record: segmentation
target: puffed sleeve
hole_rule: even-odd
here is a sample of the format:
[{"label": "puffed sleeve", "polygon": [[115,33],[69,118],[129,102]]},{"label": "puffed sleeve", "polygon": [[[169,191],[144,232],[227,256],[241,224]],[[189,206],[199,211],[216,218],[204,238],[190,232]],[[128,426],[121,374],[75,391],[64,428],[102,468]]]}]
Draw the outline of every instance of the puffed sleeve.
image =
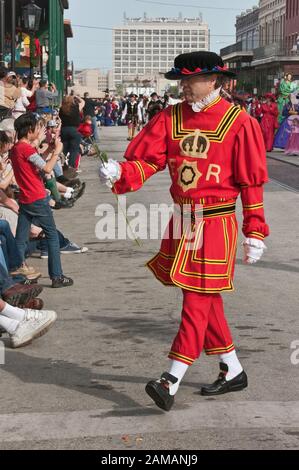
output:
[{"label": "puffed sleeve", "polygon": [[167,138],[165,118],[165,112],[161,112],[151,120],[130,144],[125,154],[126,162],[121,162],[122,172],[121,178],[114,186],[114,192],[121,194],[139,190],[149,178],[158,172],[162,171],[166,168],[167,162]]},{"label": "puffed sleeve", "polygon": [[265,221],[264,208],[264,184],[268,182],[268,176],[265,145],[258,121],[248,116],[248,117],[242,125],[236,137],[234,165],[235,182],[240,186],[243,209],[243,215],[244,219],[243,226],[243,232],[246,238],[254,238],[262,240],[269,235],[269,228]]}]

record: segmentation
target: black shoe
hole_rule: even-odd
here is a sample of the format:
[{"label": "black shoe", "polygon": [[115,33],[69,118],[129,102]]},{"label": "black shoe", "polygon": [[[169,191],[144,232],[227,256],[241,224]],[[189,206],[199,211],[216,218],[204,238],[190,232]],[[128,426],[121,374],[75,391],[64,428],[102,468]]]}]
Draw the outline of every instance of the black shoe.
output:
[{"label": "black shoe", "polygon": [[65,276],[63,276],[56,278],[52,279],[52,288],[61,288],[73,286],[74,282],[72,279]]},{"label": "black shoe", "polygon": [[74,201],[72,200],[62,200],[58,202],[56,202],[55,207],[53,207],[54,210],[69,209],[73,208],[74,204]]},{"label": "black shoe", "polygon": [[81,187],[75,190],[74,192],[71,200],[74,201],[76,201],[84,195],[86,187],[86,183],[82,183]]},{"label": "black shoe", "polygon": [[150,381],[146,386],[145,391],[152,399],[158,407],[165,411],[170,411],[174,403],[174,396],[169,395],[169,386],[178,382],[177,378],[168,373],[164,373],[161,377],[160,381]]},{"label": "black shoe", "polygon": [[219,395],[232,392],[239,391],[243,390],[243,389],[247,388],[248,384],[248,379],[246,373],[244,371],[232,380],[227,381],[225,377],[228,371],[228,367],[226,364],[220,363],[220,368],[221,372],[217,381],[210,385],[203,386],[201,390],[201,395],[206,396],[210,396]]},{"label": "black shoe", "polygon": [[34,279],[32,280],[25,278],[24,280],[20,282],[20,284],[27,285],[33,285],[38,284],[38,279]]}]

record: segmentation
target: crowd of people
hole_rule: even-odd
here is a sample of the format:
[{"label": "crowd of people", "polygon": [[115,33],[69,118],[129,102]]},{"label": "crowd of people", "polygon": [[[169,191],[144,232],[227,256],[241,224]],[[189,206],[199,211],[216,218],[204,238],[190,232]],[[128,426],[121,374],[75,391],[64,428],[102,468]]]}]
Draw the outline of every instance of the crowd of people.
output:
[{"label": "crowd of people", "polygon": [[282,149],[286,155],[299,155],[299,86],[296,81],[293,81],[291,74],[286,74],[280,83],[275,94],[269,92],[262,96],[257,96],[227,95],[227,98],[247,111],[253,117],[257,119],[260,124],[264,139],[267,152],[271,152],[274,149]]},{"label": "crowd of people", "polygon": [[132,141],[137,131],[139,131],[159,112],[171,104],[176,104],[181,99],[175,99],[173,95],[166,94],[162,97],[158,97],[158,93],[154,92],[149,96],[142,94],[138,95],[134,93],[128,94],[122,97],[112,97],[108,94],[103,99],[90,99],[88,93],[85,93],[84,100],[88,100],[88,111],[87,115],[92,118],[93,134],[98,133],[97,125],[107,127],[128,125],[128,140]]},{"label": "crowd of people", "polygon": [[21,77],[1,66],[0,71],[0,334],[9,333],[13,349],[26,345],[47,332],[57,318],[55,311],[44,310],[44,303],[41,298],[42,286],[38,284],[41,274],[36,268],[28,264],[28,258],[37,251],[42,259],[48,260],[48,271],[53,289],[71,287],[75,281],[63,273],[61,255],[85,253],[88,249],[73,242],[55,226],[54,210],[71,209],[85,191],[85,183],[80,180],[80,160],[84,152],[84,139],[92,137],[93,133],[92,127],[93,117],[87,115],[89,101],[76,96],[66,96],[60,108],[54,107],[58,94],[55,85],[42,80]]},{"label": "crowd of people", "polygon": [[[224,88],[222,92],[224,98],[245,110],[260,123],[267,151],[270,152],[275,148],[284,150],[286,155],[299,155],[299,87],[290,74],[286,74],[280,83],[275,94],[271,92],[261,95],[231,93]],[[131,94],[119,98],[107,96],[103,99],[92,102],[94,106],[95,120],[99,122],[101,126],[115,126],[128,125],[128,141],[132,141],[137,132],[141,130],[154,116],[162,110],[183,100],[182,94],[177,97],[166,93],[163,97],[154,92],[150,96]]]}]

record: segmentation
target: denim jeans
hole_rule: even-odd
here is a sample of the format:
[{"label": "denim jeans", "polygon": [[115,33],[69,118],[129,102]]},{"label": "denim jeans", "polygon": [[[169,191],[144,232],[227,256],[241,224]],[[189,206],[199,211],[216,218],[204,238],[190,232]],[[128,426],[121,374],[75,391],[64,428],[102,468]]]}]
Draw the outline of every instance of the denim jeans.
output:
[{"label": "denim jeans", "polygon": [[97,143],[101,142],[100,141],[100,138],[99,131],[97,123],[97,117],[95,116],[93,117],[92,118],[92,125],[94,138]]},{"label": "denim jeans", "polygon": [[62,166],[60,162],[59,163],[57,162],[53,170],[56,178],[58,178],[62,176],[63,176],[63,171]]},{"label": "denim jeans", "polygon": [[[60,249],[62,249],[66,247],[70,242],[71,241],[66,238],[63,235],[58,229],[57,232],[59,240],[59,245]],[[48,253],[48,241],[45,239],[43,239],[38,242],[37,247],[39,249],[43,252],[46,253]]]},{"label": "denim jeans", "polygon": [[61,130],[61,139],[64,146],[64,155],[69,154],[69,166],[75,168],[77,158],[80,153],[80,145],[82,137],[81,136],[75,127],[63,127]]},{"label": "denim jeans", "polygon": [[22,265],[22,260],[17,247],[16,241],[11,231],[10,226],[8,222],[4,220],[0,220],[0,238],[3,252],[6,262],[9,271],[12,271],[18,268]]},{"label": "denim jeans", "polygon": [[20,209],[17,229],[16,238],[16,242],[23,262],[25,259],[25,254],[29,237],[30,228],[31,224],[37,225],[43,229],[48,243],[48,252],[49,250],[48,265],[49,275],[51,279],[62,276],[63,274],[61,265],[59,240],[52,212],[46,197],[45,199],[39,200],[31,204],[20,204]]},{"label": "denim jeans", "polygon": [[8,276],[8,269],[5,257],[3,251],[2,247],[2,243],[1,242],[0,249],[0,264],[6,272]]},{"label": "denim jeans", "polygon": [[[0,295],[8,289],[12,287],[12,286],[16,284],[16,282],[8,275],[7,270],[1,262],[0,263]],[[1,246],[0,248],[0,252],[2,252]],[[0,257],[1,259],[1,255]]]}]

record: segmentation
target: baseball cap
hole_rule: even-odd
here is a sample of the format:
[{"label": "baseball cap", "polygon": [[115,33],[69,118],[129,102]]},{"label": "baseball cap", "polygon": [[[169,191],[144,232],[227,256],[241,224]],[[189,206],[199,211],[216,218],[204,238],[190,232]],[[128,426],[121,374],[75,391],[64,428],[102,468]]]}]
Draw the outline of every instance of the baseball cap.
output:
[{"label": "baseball cap", "polygon": [[16,78],[17,77],[15,72],[11,71],[9,73],[8,71],[7,77],[15,77]]}]

